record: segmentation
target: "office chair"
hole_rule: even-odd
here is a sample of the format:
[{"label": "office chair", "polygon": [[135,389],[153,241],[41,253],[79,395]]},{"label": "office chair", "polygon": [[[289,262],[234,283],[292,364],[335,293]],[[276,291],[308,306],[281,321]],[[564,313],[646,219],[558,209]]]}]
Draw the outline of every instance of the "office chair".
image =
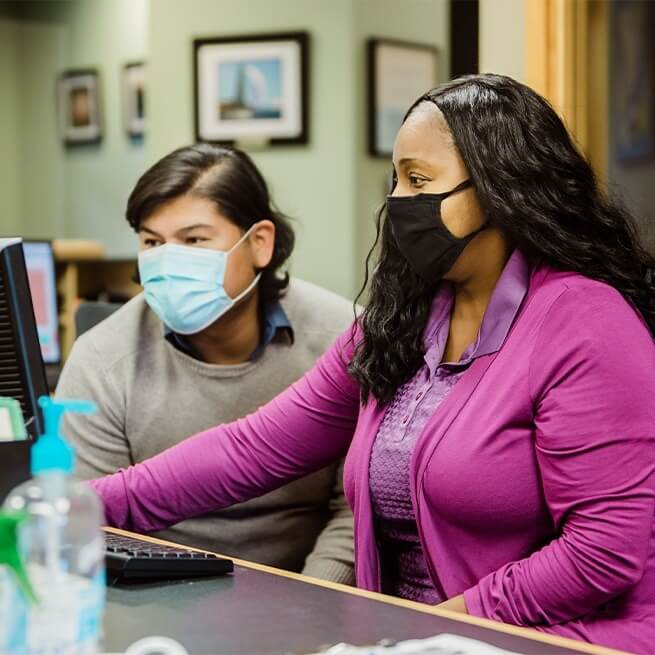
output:
[{"label": "office chair", "polygon": [[75,322],[76,338],[85,332],[109,316],[122,306],[121,303],[103,302],[82,302],[75,313]]}]

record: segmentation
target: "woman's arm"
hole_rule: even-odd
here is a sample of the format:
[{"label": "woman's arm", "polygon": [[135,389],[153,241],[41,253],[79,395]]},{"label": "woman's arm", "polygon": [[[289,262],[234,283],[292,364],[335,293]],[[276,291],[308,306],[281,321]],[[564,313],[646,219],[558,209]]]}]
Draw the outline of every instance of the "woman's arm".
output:
[{"label": "woman's arm", "polygon": [[655,503],[655,350],[651,336],[626,302],[614,291],[598,286],[580,290],[569,290],[554,304],[544,323],[532,357],[529,383],[535,406],[535,448],[545,496],[558,537],[526,558],[506,564],[464,593],[469,613],[519,625],[553,625],[592,613],[603,603],[632,589],[642,577],[652,532]]},{"label": "woman's arm", "polygon": [[358,385],[346,371],[353,349],[350,327],[304,377],[260,409],[243,419],[202,432],[148,460],[91,483],[104,502],[107,522],[111,525],[144,532],[159,530],[185,519],[212,511],[258,496],[323,467],[345,454],[355,428],[359,407]]}]

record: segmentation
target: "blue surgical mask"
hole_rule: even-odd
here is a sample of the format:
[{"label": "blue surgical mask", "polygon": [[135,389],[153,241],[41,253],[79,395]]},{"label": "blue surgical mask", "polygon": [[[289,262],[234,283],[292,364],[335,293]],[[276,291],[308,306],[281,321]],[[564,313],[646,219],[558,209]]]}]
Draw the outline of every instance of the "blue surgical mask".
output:
[{"label": "blue surgical mask", "polygon": [[246,240],[254,226],[228,251],[224,251],[173,244],[167,244],[139,252],[138,261],[140,279],[144,289],[145,300],[162,322],[175,332],[186,335],[200,332],[215,322],[251,291],[259,281],[261,274],[257,275],[251,284],[233,299],[229,296],[224,287],[224,279],[229,255]]}]

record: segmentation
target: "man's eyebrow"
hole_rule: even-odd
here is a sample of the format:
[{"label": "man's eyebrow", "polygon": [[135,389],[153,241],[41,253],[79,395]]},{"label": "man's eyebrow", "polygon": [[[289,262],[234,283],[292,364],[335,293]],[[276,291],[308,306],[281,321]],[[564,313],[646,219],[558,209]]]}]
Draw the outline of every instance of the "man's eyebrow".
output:
[{"label": "man's eyebrow", "polygon": [[191,225],[180,228],[177,232],[179,234],[188,232],[195,229],[202,228],[206,228],[211,229],[215,227],[211,224],[201,223],[196,223]]},{"label": "man's eyebrow", "polygon": [[161,235],[159,234],[155,231],[147,227],[143,226],[141,227],[140,227],[138,231],[141,232],[146,232],[156,237],[161,238]]}]

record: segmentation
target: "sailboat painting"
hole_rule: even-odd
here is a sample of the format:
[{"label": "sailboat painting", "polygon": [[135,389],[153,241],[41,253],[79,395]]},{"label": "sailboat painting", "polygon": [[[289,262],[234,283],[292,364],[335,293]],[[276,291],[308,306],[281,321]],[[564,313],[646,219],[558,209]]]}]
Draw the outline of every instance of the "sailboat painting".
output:
[{"label": "sailboat painting", "polygon": [[304,144],[308,142],[307,116],[308,112],[307,82],[309,34],[300,33],[217,38],[194,41],[196,132],[196,140],[202,141],[264,146],[280,144]]},{"label": "sailboat painting", "polygon": [[217,109],[219,118],[236,120],[249,119],[280,119],[282,110],[281,99],[281,72],[282,64],[279,59],[263,59],[259,60],[226,62],[219,64],[219,78],[220,82]]}]

